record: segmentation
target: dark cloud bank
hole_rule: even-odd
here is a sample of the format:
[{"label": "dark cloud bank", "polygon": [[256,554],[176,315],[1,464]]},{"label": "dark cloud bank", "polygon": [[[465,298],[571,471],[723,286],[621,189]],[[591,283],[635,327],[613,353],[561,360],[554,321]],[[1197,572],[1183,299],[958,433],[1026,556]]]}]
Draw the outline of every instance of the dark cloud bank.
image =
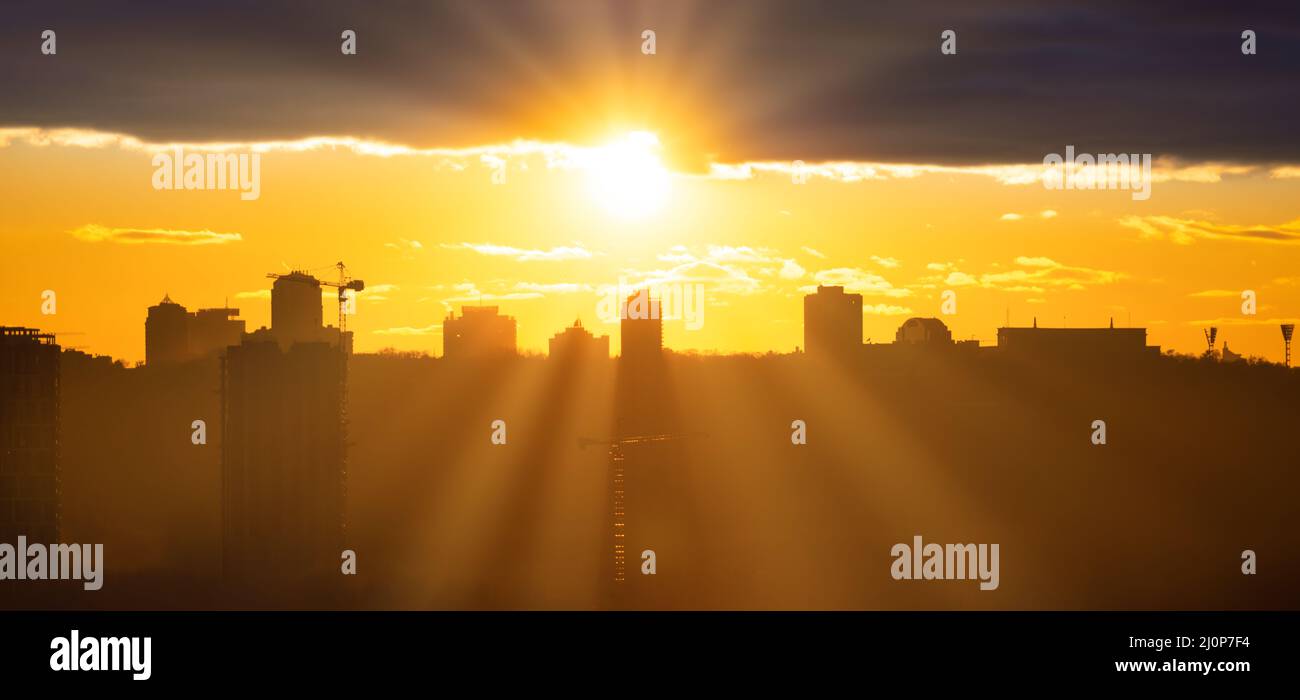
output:
[{"label": "dark cloud bank", "polygon": [[[1291,2],[916,2],[710,0],[637,2],[478,0],[471,2],[18,2],[0,9],[0,125],[73,126],[128,133],[149,140],[243,140],[348,134],[418,145],[459,145],[519,137],[567,138],[566,127],[602,116],[614,104],[651,120],[670,103],[676,116],[702,112],[722,159],[843,159],[952,163],[1033,162],[1072,143],[1081,152],[1146,152],[1192,160],[1300,163],[1296,126],[1300,103],[1300,7]],[[347,27],[359,32],[359,55],[341,56],[339,34]],[[658,31],[658,55],[640,55],[640,32],[647,27]],[[58,56],[40,55],[41,30],[58,31]],[[957,30],[957,56],[940,55],[940,31]],[[1244,28],[1258,33],[1258,55],[1244,56],[1240,50]]]}]

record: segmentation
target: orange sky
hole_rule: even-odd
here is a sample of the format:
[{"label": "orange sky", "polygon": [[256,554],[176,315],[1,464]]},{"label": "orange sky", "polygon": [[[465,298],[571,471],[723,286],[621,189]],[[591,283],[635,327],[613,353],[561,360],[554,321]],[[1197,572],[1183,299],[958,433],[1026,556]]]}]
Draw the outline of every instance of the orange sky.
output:
[{"label": "orange sky", "polygon": [[[602,286],[651,280],[702,283],[706,298],[702,328],[666,323],[668,347],[723,352],[789,351],[802,343],[801,296],[818,283],[844,284],[865,296],[864,337],[887,342],[906,317],[938,315],[941,291],[957,292],[957,314],[943,317],[956,338],[993,342],[1008,313],[1013,325],[1094,326],[1131,324],[1150,328],[1150,342],[1188,353],[1204,349],[1201,327],[1213,322],[1234,351],[1281,361],[1279,323],[1300,317],[1300,243],[1295,242],[1300,181],[1292,170],[1158,163],[1150,200],[1135,201],[1124,191],[1052,191],[1031,179],[1041,165],[896,170],[851,162],[812,171],[805,184],[795,184],[788,163],[726,164],[685,173],[672,169],[673,132],[658,129],[659,147],[603,132],[580,144],[509,142],[452,150],[375,149],[362,142],[234,144],[235,152],[261,149],[260,198],[245,202],[233,191],[159,191],[151,187],[153,147],[133,139],[86,132],[0,129],[0,186],[8,204],[0,210],[0,258],[8,262],[0,289],[0,323],[68,333],[60,342],[131,361],[143,360],[145,309],[166,295],[189,308],[235,305],[252,328],[269,323],[268,272],[327,267],[342,259],[368,285],[349,324],[361,353],[386,347],[441,353],[440,324],[448,309],[481,300],[517,317],[520,349],[544,353],[547,339],[576,318],[617,345],[617,327],[596,319]],[[1257,315],[1245,317],[1240,310],[1243,289],[1257,292]],[[57,314],[41,315],[42,291],[57,293]]]}]

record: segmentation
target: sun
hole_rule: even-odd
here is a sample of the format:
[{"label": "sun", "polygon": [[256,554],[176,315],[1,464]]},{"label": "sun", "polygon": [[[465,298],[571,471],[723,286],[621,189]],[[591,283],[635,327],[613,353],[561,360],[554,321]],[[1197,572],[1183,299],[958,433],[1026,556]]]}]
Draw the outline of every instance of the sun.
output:
[{"label": "sun", "polygon": [[616,218],[632,220],[646,218],[662,209],[668,198],[670,187],[670,173],[660,157],[661,147],[658,137],[651,132],[637,131],[590,150],[585,167],[590,195],[605,211]]}]

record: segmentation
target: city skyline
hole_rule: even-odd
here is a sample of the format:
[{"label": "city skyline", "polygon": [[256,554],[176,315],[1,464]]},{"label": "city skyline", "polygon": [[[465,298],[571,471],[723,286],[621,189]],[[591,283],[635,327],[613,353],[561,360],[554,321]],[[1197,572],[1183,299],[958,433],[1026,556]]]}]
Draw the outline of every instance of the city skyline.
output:
[{"label": "city skyline", "polygon": [[[14,605],[77,605],[84,594],[108,608],[173,605],[513,608],[862,608],[1215,607],[1228,596],[1240,607],[1267,607],[1288,600],[1295,572],[1291,531],[1272,526],[1290,510],[1288,421],[1298,372],[1277,365],[1161,355],[1141,328],[1002,328],[995,348],[956,339],[939,318],[911,318],[897,329],[892,342],[861,343],[854,320],[860,297],[825,286],[809,297],[808,353],[755,357],[661,353],[657,320],[624,319],[636,353],[610,361],[606,342],[575,323],[558,335],[557,352],[544,362],[511,353],[513,319],[485,306],[459,316],[464,352],[446,361],[383,354],[350,356],[326,323],[315,282],[293,274],[277,277],[280,325],[248,332],[216,356],[161,352],[158,366],[130,370],[76,351],[59,353],[53,338],[29,329],[3,327],[0,533],[44,532],[43,538],[106,544],[111,574],[68,589],[27,586]],[[954,530],[954,523],[1023,565],[974,585],[897,586],[899,580],[932,580],[892,569],[895,544]],[[1241,541],[1281,556],[1262,587],[1243,580],[1236,563]],[[1137,567],[1174,584],[1134,590],[1123,574]],[[162,322],[188,329],[208,322],[159,303]],[[1234,515],[1229,520],[1180,517],[1218,504]],[[1099,547],[1096,543],[1133,535],[1137,547]],[[646,575],[646,550],[666,568]],[[1210,543],[1190,553],[1175,544],[1189,539]],[[198,349],[164,332],[162,343]]]},{"label": "city skyline", "polygon": [[[1029,326],[998,326],[995,345],[955,338],[943,318],[914,316],[899,324],[892,340],[863,338],[861,319],[862,294],[847,293],[843,286],[820,286],[803,298],[804,311],[801,323],[803,345],[793,350],[822,359],[851,360],[855,352],[883,345],[997,349],[1062,355],[1081,342],[1088,345],[1104,338],[1102,347],[1113,360],[1136,356],[1124,348],[1161,352],[1160,345],[1146,345],[1150,329],[1117,325],[1112,316],[1107,327],[1041,327],[1036,316]],[[137,365],[160,365],[223,357],[229,349],[246,342],[276,341],[283,352],[300,343],[321,343],[337,347],[340,328],[327,322],[324,305],[336,298],[340,304],[353,304],[356,296],[319,295],[323,282],[303,271],[267,276],[276,278],[271,306],[280,323],[247,331],[239,309],[224,307],[190,310],[166,296],[149,310],[144,326],[147,360]],[[517,347],[518,320],[500,312],[499,306],[467,305],[443,319],[450,335],[444,336],[441,354],[425,351],[416,354],[447,359],[501,359],[512,356],[542,355]],[[621,347],[637,348],[630,360],[636,365],[645,358],[673,349],[662,344],[664,324],[674,322],[649,289],[640,289],[619,303],[620,328],[614,335]],[[610,337],[591,334],[580,317],[551,335],[545,356],[589,360],[627,357],[625,351],[611,356]],[[1217,326],[1204,329],[1210,355],[1227,361],[1245,359],[1244,355],[1230,351]],[[35,327],[5,326],[8,330],[42,334],[58,346],[58,337]],[[352,331],[343,331],[345,354],[354,353]],[[1283,326],[1284,358],[1290,344]],[[85,346],[71,346],[64,349],[84,351]],[[108,357],[91,352],[89,356]]]},{"label": "city skyline", "polygon": [[[338,326],[329,324],[325,306],[339,298],[334,291],[320,293],[320,304],[314,303],[323,282],[306,272],[296,271],[286,275],[276,275],[275,289],[283,289],[280,305],[281,325],[262,326],[249,332],[238,308],[222,307],[190,309],[165,295],[159,303],[150,307],[143,328],[147,359],[135,365],[166,364],[223,356],[228,347],[239,345],[242,340],[277,340],[283,351],[300,342],[337,343]],[[860,294],[847,293],[843,286],[821,285],[804,297],[800,324],[802,343],[791,351],[826,358],[846,358],[845,352],[877,345],[949,345],[967,348],[1047,348],[1076,342],[1090,331],[1112,330],[1117,338],[1135,338],[1138,346],[1161,351],[1159,344],[1145,345],[1151,329],[1119,324],[1112,315],[1107,326],[1050,326],[1033,317],[1029,326],[998,325],[994,344],[954,336],[944,317],[912,316],[899,324],[893,338],[863,338]],[[461,305],[459,316],[450,310],[443,325],[452,329],[450,337],[442,335],[441,354],[432,348],[414,350],[415,354],[452,359],[539,355],[553,358],[558,353],[585,359],[623,357],[622,348],[628,335],[643,348],[638,354],[675,350],[663,342],[665,325],[683,321],[664,312],[650,288],[642,288],[619,303],[619,328],[609,335],[595,335],[585,327],[581,317],[553,332],[544,353],[518,347],[518,320],[502,313],[497,305]],[[1226,360],[1246,359],[1248,355],[1229,351],[1229,342],[1216,326],[1202,329],[1211,354]],[[64,349],[82,351],[91,356],[107,357],[83,345],[65,345],[50,331],[16,325],[7,328],[46,334]],[[354,353],[353,331],[344,332],[347,353]],[[1280,341],[1285,364],[1290,338]],[[739,355],[787,354],[773,349],[763,353],[730,353]],[[611,354],[611,337],[619,343],[620,352]],[[1193,356],[1205,354],[1205,345],[1198,352],[1178,353]],[[266,305],[276,308],[273,294]]]},{"label": "city skyline", "polygon": [[[65,680],[327,684],[428,675],[432,663],[533,679],[583,663],[631,679],[647,659],[657,680],[664,650],[721,674],[755,665],[807,681],[839,667],[853,675],[1002,684],[1027,679],[1250,678],[1289,670],[1285,632],[1300,602],[1296,326],[1300,321],[1300,14],[1273,0],[925,0],[257,0],[20,0],[0,6],[0,484],[0,612],[0,672],[42,687]],[[875,642],[842,643],[870,625]]]},{"label": "city skyline", "polygon": [[[993,342],[992,331],[1010,317],[1017,326],[1036,316],[1043,325],[1101,326],[1113,317],[1120,323],[1149,327],[1160,345],[1185,353],[1200,348],[1202,328],[1216,324],[1239,351],[1280,362],[1276,325],[1296,322],[1300,281],[1288,256],[1270,255],[1267,248],[1284,244],[1201,241],[1186,245],[1132,241],[1129,245],[1166,247],[1196,257],[1196,268],[1226,267],[1221,284],[1185,283],[1175,292],[1169,279],[1140,279],[1131,273],[1063,263],[1054,257],[1021,255],[988,263],[987,271],[973,275],[974,265],[943,261],[941,254],[906,260],[878,254],[856,261],[805,245],[789,257],[773,248],[738,245],[685,246],[655,254],[659,268],[626,279],[627,284],[654,282],[704,285],[709,320],[694,332],[668,323],[665,344],[676,349],[740,353],[789,351],[801,343],[798,330],[801,298],[811,286],[840,284],[864,295],[865,337],[888,337],[901,321],[912,316],[938,316],[944,289],[959,294],[959,312],[947,319],[956,337]],[[373,265],[352,264],[372,279],[372,290],[359,296],[354,323],[360,353],[386,348],[429,351],[441,344],[441,320],[452,308],[479,303],[497,305],[520,320],[520,349],[543,352],[551,333],[579,317],[597,332],[616,335],[596,314],[603,287],[619,285],[623,276],[556,277],[556,266],[599,267],[597,251],[561,244],[544,249],[493,243],[426,243],[374,240],[375,247],[405,259],[400,274],[375,274]],[[37,249],[43,240],[74,261],[90,254],[84,246],[108,257],[89,273],[25,265],[5,280],[6,323],[82,335],[76,342],[129,362],[145,359],[140,336],[122,332],[127,308],[153,305],[166,293],[192,307],[238,306],[251,327],[269,324],[269,311],[258,306],[266,291],[259,284],[272,263],[238,276],[219,273],[220,265],[234,263],[229,254],[205,246],[88,242],[58,234],[2,236],[0,246]],[[120,281],[116,268],[140,265],[165,272],[178,256],[202,267],[195,274],[155,280],[143,276]],[[436,265],[462,267],[462,275],[439,284],[410,284],[411,266],[439,259]],[[1058,218],[992,222],[1003,230],[1051,227]],[[1240,313],[1240,293],[1255,290],[1259,300],[1255,317]],[[56,316],[41,315],[44,291],[62,292]],[[1235,260],[1209,248],[1245,248]],[[490,285],[471,281],[471,277],[501,280]]]},{"label": "city skyline", "polygon": [[[1292,139],[1297,23],[1280,17],[1251,30],[1252,12],[1205,3],[1175,23],[1149,8],[1072,9],[1089,31],[1077,33],[1052,10],[1002,0],[1003,12],[977,12],[959,3],[875,7],[830,0],[796,23],[783,3],[525,3],[530,12],[454,4],[410,7],[411,21],[358,17],[347,3],[322,3],[310,27],[294,21],[281,7],[250,9],[256,25],[190,36],[180,27],[228,25],[214,5],[157,13],[148,8],[18,9],[0,30],[0,53],[14,68],[0,78],[0,189],[14,206],[0,208],[0,258],[24,261],[0,281],[3,322],[79,336],[72,342],[129,362],[144,360],[136,312],[168,294],[192,308],[240,307],[250,328],[269,325],[264,274],[326,268],[341,258],[369,281],[352,324],[357,352],[436,350],[447,312],[481,302],[519,320],[518,344],[525,352],[545,352],[552,334],[579,318],[618,352],[617,324],[596,315],[603,288],[647,283],[703,285],[707,317],[697,329],[666,323],[663,343],[674,350],[727,353],[788,352],[801,345],[801,298],[821,284],[863,294],[864,338],[888,339],[908,317],[943,317],[957,339],[993,343],[1000,325],[1141,325],[1161,347],[1196,354],[1205,327],[1216,325],[1237,353],[1282,361],[1277,325],[1300,321],[1300,159]],[[1046,163],[1119,154],[1150,169],[1140,188],[1079,189],[1071,176],[1052,183]],[[967,87],[992,77],[1004,88],[969,100]],[[117,12],[130,19],[109,34],[94,28]],[[58,51],[43,54],[40,36],[53,26]],[[946,291],[957,294],[956,314],[940,314]],[[42,314],[45,292],[57,294],[57,315]],[[1246,291],[1255,293],[1253,315],[1241,311]],[[109,76],[89,90],[80,75]],[[1243,30],[1259,33],[1247,52]],[[349,54],[344,27],[357,38]]]}]

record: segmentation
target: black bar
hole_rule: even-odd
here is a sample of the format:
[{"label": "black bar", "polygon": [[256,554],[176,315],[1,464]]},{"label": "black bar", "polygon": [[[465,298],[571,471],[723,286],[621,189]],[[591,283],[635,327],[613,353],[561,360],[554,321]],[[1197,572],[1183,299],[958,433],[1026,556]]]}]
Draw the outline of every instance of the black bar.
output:
[{"label": "black bar", "polygon": [[[1102,681],[1122,686],[1140,682],[1231,682],[1238,686],[1266,679],[1284,680],[1294,672],[1297,612],[1029,612],[673,613],[253,612],[20,612],[1,613],[0,670],[6,679],[23,679],[47,687],[83,682],[161,685],[207,683],[255,685],[265,681],[289,681],[313,686],[365,679],[382,679],[385,685],[424,683],[435,673],[440,687],[451,689],[453,681],[526,684],[564,673],[581,686],[606,673],[634,686],[696,677],[734,677],[736,683],[797,682],[803,677],[860,684],[895,679],[991,688],[989,681],[1014,683],[1033,678]],[[134,682],[131,672],[52,671],[51,639],[70,636],[73,630],[86,637],[150,637],[150,679]],[[1116,671],[1117,661],[1184,662],[1247,662],[1247,669]],[[1135,646],[1132,638],[1177,640],[1192,639],[1192,647],[1158,648]],[[1207,639],[1235,641],[1200,649]]]}]

